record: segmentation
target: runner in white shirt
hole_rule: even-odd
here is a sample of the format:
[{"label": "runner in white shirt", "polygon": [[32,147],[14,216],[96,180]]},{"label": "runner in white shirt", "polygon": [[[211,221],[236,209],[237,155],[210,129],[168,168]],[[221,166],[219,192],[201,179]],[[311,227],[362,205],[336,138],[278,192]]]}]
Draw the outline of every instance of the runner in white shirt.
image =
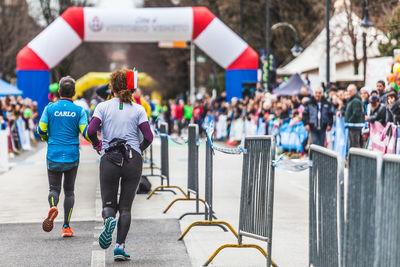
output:
[{"label": "runner in white shirt", "polygon": [[[127,70],[116,70],[111,74],[110,83],[111,89],[115,97],[98,105],[94,112],[93,118],[89,125],[88,134],[93,143],[94,148],[101,154],[100,169],[100,184],[103,206],[102,214],[104,219],[104,225],[103,230],[99,237],[99,244],[103,249],[107,249],[112,243],[112,234],[116,225],[116,213],[119,212],[116,246],[114,250],[114,259],[117,261],[129,260],[131,256],[125,253],[125,240],[129,230],[131,221],[131,208],[139,183],[142,171],[142,152],[151,144],[153,137],[144,107],[132,102],[132,93],[135,87],[133,76],[138,73]],[[102,127],[103,140],[99,141],[96,135],[101,123]],[[139,129],[143,136],[143,141],[139,144]],[[119,201],[117,201],[119,185],[121,185]]]}]

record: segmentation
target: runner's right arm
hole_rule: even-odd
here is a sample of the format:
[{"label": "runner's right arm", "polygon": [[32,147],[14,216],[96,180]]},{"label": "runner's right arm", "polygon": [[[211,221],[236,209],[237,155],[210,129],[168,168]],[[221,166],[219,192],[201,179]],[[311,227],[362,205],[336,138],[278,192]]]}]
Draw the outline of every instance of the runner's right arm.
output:
[{"label": "runner's right arm", "polygon": [[79,129],[84,138],[88,141],[92,143],[92,142],[87,133],[88,127],[88,121],[86,113],[83,108],[82,108],[80,116],[79,125]]}]

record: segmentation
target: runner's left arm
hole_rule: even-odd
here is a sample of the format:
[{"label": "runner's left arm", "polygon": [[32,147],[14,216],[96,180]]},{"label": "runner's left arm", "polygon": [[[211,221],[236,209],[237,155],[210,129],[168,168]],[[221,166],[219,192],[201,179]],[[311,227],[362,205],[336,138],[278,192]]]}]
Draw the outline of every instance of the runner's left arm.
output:
[{"label": "runner's left arm", "polygon": [[37,128],[37,132],[41,138],[42,141],[47,141],[48,139],[48,122],[47,105],[43,112],[39,122],[39,124]]},{"label": "runner's left arm", "polygon": [[92,143],[91,139],[89,137],[87,132],[88,130],[88,121],[86,113],[82,107],[79,122],[79,129],[84,138],[91,143]]},{"label": "runner's left arm", "polygon": [[153,136],[148,120],[147,115],[144,108],[143,109],[139,111],[138,121],[137,122],[139,130],[142,132],[144,138],[141,144],[140,143],[140,148],[142,152],[151,144],[153,140]]},{"label": "runner's left arm", "polygon": [[101,124],[101,120],[97,117],[94,116],[89,124],[87,132],[87,134],[90,139],[93,146],[94,147],[98,146],[100,144],[100,140],[98,140],[97,133],[98,129],[99,129]]},{"label": "runner's left arm", "polygon": [[153,135],[149,124],[148,121],[142,123],[138,126],[143,135],[143,139],[144,138],[141,144],[140,143],[140,148],[142,152],[152,143],[153,139]]}]

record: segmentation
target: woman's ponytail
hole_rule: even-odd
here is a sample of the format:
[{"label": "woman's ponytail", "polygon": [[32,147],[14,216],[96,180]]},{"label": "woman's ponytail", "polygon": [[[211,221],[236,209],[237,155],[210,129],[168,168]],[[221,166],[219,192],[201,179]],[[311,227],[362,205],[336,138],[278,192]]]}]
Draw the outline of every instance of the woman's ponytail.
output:
[{"label": "woman's ponytail", "polygon": [[125,89],[126,90],[122,90],[117,93],[119,98],[121,102],[132,104],[132,96],[133,90],[129,90]]},{"label": "woman's ponytail", "polygon": [[127,81],[126,72],[130,70],[124,69],[119,69],[117,70],[116,70],[111,74],[110,81],[111,88],[112,90],[120,100],[120,101],[125,103],[132,104],[132,94],[134,90],[131,90],[127,89]]}]

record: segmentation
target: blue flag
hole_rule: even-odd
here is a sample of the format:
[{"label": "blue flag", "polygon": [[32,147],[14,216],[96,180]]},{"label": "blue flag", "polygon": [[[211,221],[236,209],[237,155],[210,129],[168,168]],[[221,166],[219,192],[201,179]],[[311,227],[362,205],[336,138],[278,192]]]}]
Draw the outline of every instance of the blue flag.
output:
[{"label": "blue flag", "polygon": [[347,130],[345,127],[344,117],[335,116],[335,122],[333,130],[334,139],[333,150],[343,157],[343,159],[345,159],[347,154],[347,142],[348,144],[347,135]]}]

